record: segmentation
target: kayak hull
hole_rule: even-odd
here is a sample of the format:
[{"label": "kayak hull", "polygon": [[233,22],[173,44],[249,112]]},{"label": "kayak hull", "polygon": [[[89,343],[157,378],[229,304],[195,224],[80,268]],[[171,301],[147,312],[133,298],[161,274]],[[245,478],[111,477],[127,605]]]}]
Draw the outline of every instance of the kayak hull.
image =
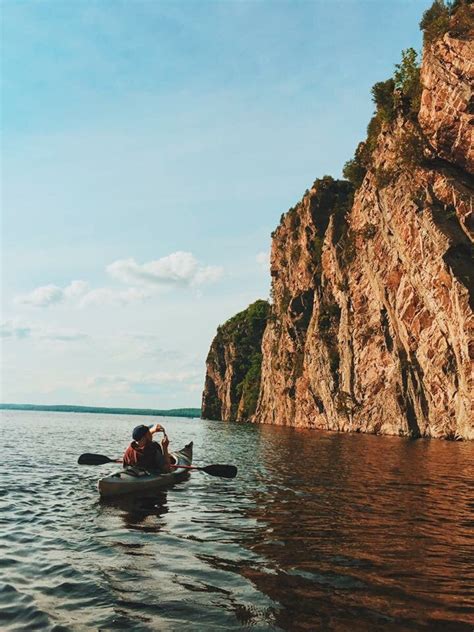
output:
[{"label": "kayak hull", "polygon": [[[141,494],[145,492],[167,487],[178,481],[183,479],[188,473],[188,469],[174,468],[171,473],[155,474],[140,471],[135,468],[125,468],[99,480],[98,483],[98,491],[102,497],[113,497],[137,493]],[[181,450],[170,453],[172,463],[185,466],[192,465],[193,442],[191,442]]]}]

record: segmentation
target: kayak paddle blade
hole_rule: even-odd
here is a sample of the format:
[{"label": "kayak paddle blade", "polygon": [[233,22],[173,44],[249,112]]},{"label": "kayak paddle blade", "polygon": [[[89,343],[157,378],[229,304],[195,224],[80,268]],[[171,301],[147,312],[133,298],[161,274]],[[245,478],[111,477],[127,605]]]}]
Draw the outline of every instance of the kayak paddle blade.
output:
[{"label": "kayak paddle blade", "polygon": [[116,462],[113,460],[106,456],[102,455],[89,453],[85,453],[80,456],[78,460],[78,464],[91,465],[99,465],[112,462]]},{"label": "kayak paddle blade", "polygon": [[213,476],[229,478],[235,478],[237,474],[237,467],[233,465],[212,464],[214,465],[205,466],[199,469]]}]

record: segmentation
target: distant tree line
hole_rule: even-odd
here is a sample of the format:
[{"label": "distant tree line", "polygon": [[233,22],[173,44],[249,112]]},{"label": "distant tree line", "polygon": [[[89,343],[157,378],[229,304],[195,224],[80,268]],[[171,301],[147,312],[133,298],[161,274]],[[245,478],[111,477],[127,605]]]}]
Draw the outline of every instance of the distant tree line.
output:
[{"label": "distant tree line", "polygon": [[116,414],[131,415],[154,416],[181,417],[193,418],[200,417],[200,408],[182,408],[166,410],[158,409],[115,408],[87,406],[63,405],[47,405],[25,404],[0,404],[0,409],[7,410],[45,411],[54,412],[81,413]]}]

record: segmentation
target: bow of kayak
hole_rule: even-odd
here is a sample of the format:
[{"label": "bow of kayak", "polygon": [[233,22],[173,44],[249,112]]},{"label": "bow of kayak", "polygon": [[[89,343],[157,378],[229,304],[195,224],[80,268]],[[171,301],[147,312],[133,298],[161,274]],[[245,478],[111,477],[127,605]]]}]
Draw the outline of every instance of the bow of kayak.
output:
[{"label": "bow of kayak", "polygon": [[[133,493],[139,493],[161,488],[166,487],[183,478],[190,470],[177,467],[172,472],[159,474],[148,473],[144,471],[133,468],[125,468],[98,481],[98,488],[99,492],[102,497],[110,497]],[[188,466],[192,464],[193,443],[191,442],[181,450],[170,453],[172,463],[177,465]]]}]

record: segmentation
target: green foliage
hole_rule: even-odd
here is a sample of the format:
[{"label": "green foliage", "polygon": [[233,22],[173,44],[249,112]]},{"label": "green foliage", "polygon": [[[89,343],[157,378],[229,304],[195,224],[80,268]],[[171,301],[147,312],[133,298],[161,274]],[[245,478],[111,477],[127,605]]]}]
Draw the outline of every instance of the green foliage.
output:
[{"label": "green foliage", "polygon": [[249,368],[243,380],[239,386],[243,400],[243,409],[242,411],[245,418],[251,417],[254,413],[256,409],[260,390],[262,356],[261,352],[255,352],[252,357]]},{"label": "green foliage", "polygon": [[298,211],[299,209],[298,204],[297,206],[289,210],[287,214],[288,219],[290,228],[293,233],[299,228],[300,224],[300,217]]},{"label": "green foliage", "polygon": [[328,354],[329,366],[333,379],[333,390],[337,390],[339,383],[339,370],[340,358],[337,343],[337,332],[339,325],[341,314],[341,309],[338,304],[334,302],[328,303],[327,298],[321,304],[318,319],[318,331],[322,341],[325,345]]},{"label": "green foliage", "polygon": [[313,183],[313,184],[312,188],[317,189],[331,186],[332,185],[336,182],[332,176],[327,174],[319,178],[317,178]]},{"label": "green foliage", "polygon": [[418,62],[418,54],[412,47],[402,51],[402,59],[400,63],[395,66],[394,81],[397,99],[405,113],[415,118],[420,108],[422,88],[420,78],[420,66]]},{"label": "green foliage", "polygon": [[382,167],[378,167],[375,171],[375,181],[379,189],[385,188],[394,178],[396,174],[394,169],[386,168]]},{"label": "green foliage", "polygon": [[[402,61],[395,66],[394,77],[385,81],[376,83],[372,88],[371,93],[376,109],[367,127],[367,139],[358,145],[353,158],[344,164],[343,174],[357,189],[361,185],[366,173],[372,166],[372,155],[377,145],[378,138],[384,123],[389,124],[395,120],[398,113],[414,120],[419,110],[422,90],[420,79],[420,70],[417,53],[413,48],[402,51]],[[378,179],[386,185],[393,174],[379,172]]]},{"label": "green foliage", "polygon": [[323,239],[319,235],[315,235],[309,244],[309,248],[312,259],[313,264],[317,266],[321,262],[321,258],[323,243]]},{"label": "green foliage", "polygon": [[469,35],[474,30],[474,13],[473,9],[470,5],[472,4],[472,0],[469,2],[466,1],[457,3],[457,7],[451,6],[451,12],[453,15],[449,29],[451,36],[458,38],[463,38]]},{"label": "green foliage", "polygon": [[401,166],[410,169],[416,168],[424,163],[425,159],[424,153],[426,142],[422,133],[416,126],[410,130],[405,132],[396,143],[396,152]]},{"label": "green foliage", "polygon": [[88,406],[62,405],[46,405],[24,404],[0,404],[0,409],[13,410],[48,411],[55,412],[80,413],[120,414],[150,416],[185,417],[200,417],[200,409],[196,408],[183,408],[163,410],[159,409],[116,408]]},{"label": "green foliage", "polygon": [[449,32],[451,36],[458,38],[466,37],[474,27],[474,14],[471,7],[473,0],[456,0],[447,4],[442,0],[435,0],[430,8],[425,11],[420,24],[420,28],[423,32],[424,44],[431,44],[442,37],[445,33]]},{"label": "green foliage", "polygon": [[430,44],[444,35],[447,31],[449,27],[450,15],[449,9],[445,4],[443,0],[434,0],[434,1],[430,8],[425,11],[420,22],[420,28],[423,32],[424,45]]},{"label": "green foliage", "polygon": [[346,181],[335,180],[327,176],[315,182],[318,194],[312,197],[310,210],[312,215],[317,232],[311,247],[313,258],[313,264],[318,266],[320,262],[323,242],[330,219],[333,218],[334,229],[334,238],[338,239],[340,233],[345,225],[345,216],[352,206],[354,193],[354,188],[352,184]]},{"label": "green foliage", "polygon": [[356,189],[360,187],[367,172],[367,168],[363,165],[361,160],[358,158],[357,149],[354,158],[348,161],[344,164],[343,171],[343,177],[350,181]]},{"label": "green foliage", "polygon": [[222,326],[218,328],[218,333],[220,346],[232,347],[236,353],[233,365],[234,373],[232,388],[233,416],[237,411],[238,405],[241,397],[245,398],[243,402],[246,416],[253,414],[258,396],[259,384],[259,374],[261,362],[261,346],[263,334],[269,317],[271,313],[271,307],[267,301],[258,300],[247,308],[230,319]]},{"label": "green foliage", "polygon": [[382,121],[390,122],[394,120],[396,116],[396,105],[394,96],[394,92],[396,85],[394,79],[390,78],[388,80],[374,84],[371,90],[373,102],[375,103],[377,113]]},{"label": "green foliage", "polygon": [[267,301],[259,300],[252,304],[245,310],[237,314],[226,322],[226,323],[218,328],[218,332],[223,343],[233,343],[239,346],[251,346],[256,344],[260,344],[262,336],[270,310],[270,306]]},{"label": "green foliage", "polygon": [[380,116],[376,113],[371,119],[367,127],[367,138],[365,142],[365,146],[364,151],[362,157],[367,165],[371,164],[370,163],[371,157],[372,152],[375,150],[379,134],[382,128],[382,120]]}]

